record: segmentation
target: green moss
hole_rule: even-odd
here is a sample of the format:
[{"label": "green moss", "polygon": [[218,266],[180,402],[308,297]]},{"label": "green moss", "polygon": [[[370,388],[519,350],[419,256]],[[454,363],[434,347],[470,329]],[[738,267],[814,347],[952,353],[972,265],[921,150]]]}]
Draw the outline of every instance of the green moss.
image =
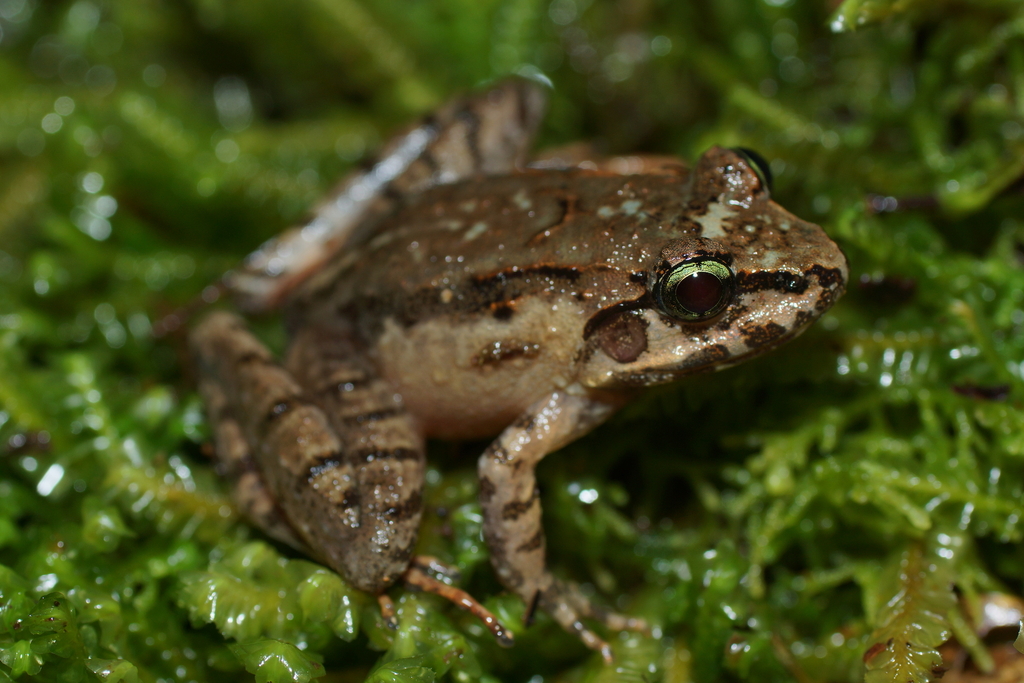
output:
[{"label": "green moss", "polygon": [[[1024,12],[1018,2],[846,0],[838,6],[777,0],[662,1],[522,0],[66,1],[0,0],[0,680],[79,681],[335,680],[636,681],[926,681],[934,677],[938,647],[952,632],[983,670],[992,663],[969,618],[989,591],[1021,593],[1024,478],[1024,194]],[[691,158],[713,143],[755,148],[771,161],[779,203],[824,226],[849,255],[854,281],[846,297],[801,340],[742,367],[650,392],[593,435],[545,462],[539,470],[554,570],[591,587],[603,602],[651,621],[655,635],[611,635],[617,664],[608,667],[543,615],[525,629],[521,602],[501,592],[487,562],[474,480],[475,446],[435,448],[420,549],[460,568],[463,585],[512,627],[517,645],[503,651],[475,619],[433,597],[394,590],[400,628],[385,626],[372,599],[347,587],[338,576],[262,538],[240,520],[206,453],[207,431],[181,334],[154,341],[152,322],[189,300],[255,246],[297,218],[395,129],[458,91],[513,71],[546,73],[555,84],[543,146],[591,138],[611,152],[653,151]],[[258,329],[279,345],[280,325],[261,319]]]},{"label": "green moss", "polygon": [[257,683],[277,683],[287,681],[294,683],[308,683],[311,679],[325,675],[325,671],[318,657],[312,658],[290,643],[269,639],[251,639],[230,646],[230,650],[243,664],[248,672],[255,675]]}]

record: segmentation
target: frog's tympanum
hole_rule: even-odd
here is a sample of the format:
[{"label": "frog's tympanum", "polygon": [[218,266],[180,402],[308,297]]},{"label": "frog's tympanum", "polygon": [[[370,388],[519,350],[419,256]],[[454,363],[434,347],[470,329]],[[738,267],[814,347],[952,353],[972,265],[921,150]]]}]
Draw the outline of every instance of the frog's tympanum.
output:
[{"label": "frog's tympanum", "polygon": [[526,152],[545,105],[542,87],[513,79],[478,95],[453,101],[388,144],[377,164],[348,178],[308,223],[263,246],[225,280],[246,310],[284,309],[291,343],[278,363],[235,314],[214,311],[190,335],[222,468],[234,477],[238,504],[262,529],[325,562],[358,588],[378,596],[386,616],[393,608],[385,592],[398,581],[442,594],[472,610],[507,644],[512,636],[471,597],[434,577],[445,565],[413,554],[422,511],[425,438],[470,439],[498,435],[479,458],[479,494],[493,567],[502,584],[525,600],[528,615],[540,608],[608,659],[610,647],[582,622],[591,618],[614,629],[642,628],[642,622],[598,609],[572,584],[548,571],[535,467],[542,458],[593,429],[644,387],[735,364],[791,340],[832,305],[844,290],[848,272],[844,255],[819,227],[797,218],[771,200],[767,169],[756,154],[712,147],[691,167],[666,158],[575,159],[569,153],[527,163]]}]

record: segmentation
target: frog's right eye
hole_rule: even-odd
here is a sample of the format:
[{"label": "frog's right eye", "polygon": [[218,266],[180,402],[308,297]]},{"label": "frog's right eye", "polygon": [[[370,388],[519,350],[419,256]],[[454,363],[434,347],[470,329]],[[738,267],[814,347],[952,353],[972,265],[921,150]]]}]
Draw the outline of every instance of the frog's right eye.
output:
[{"label": "frog's right eye", "polygon": [[763,187],[771,194],[773,187],[773,178],[769,164],[760,154],[750,148],[737,147],[732,150],[744,158],[744,159],[759,178]]},{"label": "frog's right eye", "polygon": [[734,287],[734,277],[732,271],[726,265],[715,259],[704,258],[680,263],[659,280],[655,288],[655,295],[660,308],[671,317],[690,322],[706,320],[716,315],[724,309],[731,300]]}]

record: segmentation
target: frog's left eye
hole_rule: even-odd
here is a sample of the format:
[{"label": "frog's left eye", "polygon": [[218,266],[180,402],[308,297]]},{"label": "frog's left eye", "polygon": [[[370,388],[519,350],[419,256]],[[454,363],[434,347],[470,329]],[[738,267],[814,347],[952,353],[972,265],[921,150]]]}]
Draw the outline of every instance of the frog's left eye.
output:
[{"label": "frog's left eye", "polygon": [[722,263],[713,259],[699,259],[678,264],[666,275],[660,279],[655,288],[655,294],[659,305],[666,314],[678,319],[693,322],[709,319],[723,310],[730,302],[734,286],[734,276],[730,269]]},{"label": "frog's left eye", "polygon": [[773,178],[770,166],[763,156],[750,148],[737,147],[732,150],[742,156],[761,181],[762,186],[770,193],[773,191]]}]

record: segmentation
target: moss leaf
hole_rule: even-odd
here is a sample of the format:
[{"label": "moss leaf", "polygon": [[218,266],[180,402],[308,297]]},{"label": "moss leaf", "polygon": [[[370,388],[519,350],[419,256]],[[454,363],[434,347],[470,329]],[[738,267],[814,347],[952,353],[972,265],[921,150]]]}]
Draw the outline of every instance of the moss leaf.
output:
[{"label": "moss leaf", "polygon": [[27,640],[21,640],[8,645],[0,645],[0,661],[11,669],[11,675],[16,678],[26,673],[32,675],[39,673],[42,664],[41,657],[31,651],[31,643]]},{"label": "moss leaf", "polygon": [[271,639],[262,639],[249,642],[233,644],[228,647],[242,663],[247,671],[255,675],[257,683],[307,683],[312,679],[322,676],[325,672],[323,665],[291,644]]},{"label": "moss leaf", "polygon": [[234,547],[220,560],[211,564],[206,571],[193,571],[182,574],[177,603],[187,609],[194,624],[214,623],[222,634],[243,642],[260,638],[269,638],[305,644],[314,649],[326,644],[332,633],[347,641],[354,639],[359,627],[358,611],[365,600],[336,574],[306,560],[287,560],[265,542],[251,542]]},{"label": "moss leaf", "polygon": [[110,552],[116,549],[121,539],[135,535],[126,525],[118,509],[111,505],[106,505],[99,498],[90,496],[85,499],[82,506],[83,530],[83,540],[89,545],[101,552]]},{"label": "moss leaf", "polygon": [[86,661],[86,666],[105,683],[138,683],[138,671],[135,665],[123,659],[105,659],[91,658]]},{"label": "moss leaf", "polygon": [[0,629],[8,632],[13,628],[15,623],[27,616],[33,604],[32,600],[26,596],[27,583],[13,571],[7,567],[0,565]]},{"label": "moss leaf", "polygon": [[882,581],[882,604],[865,658],[866,670],[865,683],[887,683],[892,680],[907,683],[930,683],[943,673],[942,657],[936,649],[950,637],[951,629],[947,614],[957,606],[948,562],[928,552],[923,543],[911,543],[887,569],[887,580]]},{"label": "moss leaf", "polygon": [[432,683],[435,679],[435,673],[433,669],[425,665],[425,658],[421,656],[402,658],[380,663],[372,670],[364,683]]},{"label": "moss leaf", "polygon": [[52,654],[65,659],[84,654],[84,648],[76,617],[67,598],[60,592],[51,592],[41,597],[30,615],[25,619],[24,626],[32,636],[32,648],[34,652]]},{"label": "moss leaf", "polygon": [[178,601],[188,609],[193,623],[213,623],[223,635],[241,640],[252,639],[274,628],[269,622],[279,610],[281,600],[276,590],[258,586],[226,573],[218,572],[193,572],[182,577],[182,590]]},{"label": "moss leaf", "polygon": [[354,591],[344,583],[338,575],[325,569],[317,569],[298,586],[299,604],[306,619],[315,622],[327,622],[338,637],[349,642],[355,638],[359,628],[359,612]]}]

